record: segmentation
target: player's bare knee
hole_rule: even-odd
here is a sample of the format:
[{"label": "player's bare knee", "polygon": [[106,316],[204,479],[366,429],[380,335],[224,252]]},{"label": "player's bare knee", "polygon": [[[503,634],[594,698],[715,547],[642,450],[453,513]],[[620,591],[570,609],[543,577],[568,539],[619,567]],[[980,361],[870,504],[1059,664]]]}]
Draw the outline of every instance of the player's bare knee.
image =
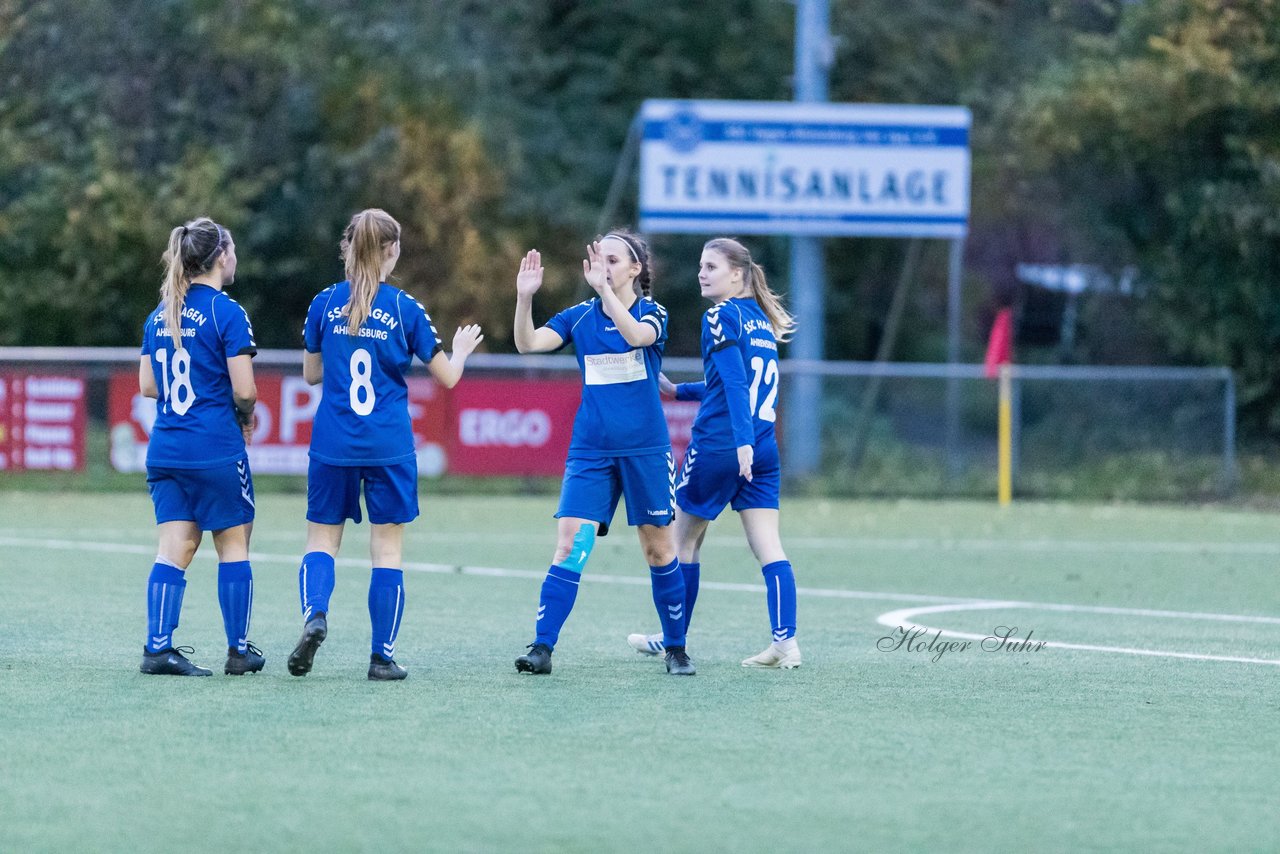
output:
[{"label": "player's bare knee", "polygon": [[213,538],[214,546],[220,562],[231,562],[248,560],[248,553],[250,529],[247,524],[235,527],[213,531]]},{"label": "player's bare knee", "polygon": [[766,549],[755,550],[755,555],[758,562],[762,567],[774,563],[788,560],[785,554],[780,548],[774,549]]},{"label": "player's bare knee", "polygon": [[202,533],[187,534],[170,531],[162,531],[159,540],[157,554],[168,562],[177,567],[185,570],[194,558],[202,539]]},{"label": "player's bare knee", "polygon": [[574,540],[573,536],[566,537],[562,535],[558,537],[555,551],[553,555],[553,564],[562,565],[569,557],[573,550]]},{"label": "player's bare knee", "polygon": [[163,559],[163,561],[185,571],[194,558],[196,551],[195,545],[182,544],[177,546],[171,545],[162,545],[158,550],[158,557]]},{"label": "player's bare knee", "polygon": [[671,563],[676,557],[676,553],[674,549],[668,545],[659,545],[646,543],[643,548],[646,560],[650,566],[665,566]]},{"label": "player's bare knee", "polygon": [[566,545],[558,545],[553,555],[552,563],[556,565],[562,565],[568,557],[571,551],[571,547]]},{"label": "player's bare knee", "polygon": [[565,537],[568,532],[566,528],[562,528],[559,533],[559,541],[553,563],[558,566],[566,567],[580,573],[583,570],[594,547],[596,536],[596,529],[594,524],[584,522],[579,524],[578,529],[565,546]]}]

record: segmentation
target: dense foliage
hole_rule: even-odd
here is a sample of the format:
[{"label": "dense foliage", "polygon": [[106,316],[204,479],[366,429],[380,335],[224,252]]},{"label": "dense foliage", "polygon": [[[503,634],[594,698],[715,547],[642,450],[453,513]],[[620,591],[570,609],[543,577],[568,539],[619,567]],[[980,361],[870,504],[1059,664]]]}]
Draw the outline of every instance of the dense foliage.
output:
[{"label": "dense foliage", "polygon": [[[242,264],[236,295],[249,307],[264,346],[293,347],[309,296],[341,275],[336,246],[341,225],[359,207],[384,206],[407,227],[398,282],[422,298],[444,329],[466,320],[484,323],[492,350],[509,349],[512,272],[522,250],[537,246],[548,261],[549,285],[538,306],[542,315],[584,293],[576,271],[584,242],[593,234],[631,119],[646,96],[787,100],[791,95],[793,5],[779,0],[709,0],[656,4],[642,0],[570,0],[387,4],[334,0],[0,0],[0,344],[132,344],[156,296],[165,234],[194,214],[211,214],[235,231]],[[981,308],[993,289],[1008,289],[1017,261],[1137,266],[1142,296],[1086,311],[1081,357],[1233,365],[1243,376],[1243,400],[1259,426],[1274,424],[1280,411],[1280,150],[1279,0],[859,0],[833,0],[831,98],[851,102],[963,104],[974,110],[973,228],[968,247],[967,348],[974,357],[982,343]],[[866,359],[873,353],[904,247],[890,240],[830,240],[829,356]],[[700,239],[659,236],[659,295],[673,309],[673,352],[694,353],[698,299],[691,285]],[[901,359],[942,357],[944,252],[929,248],[896,351]],[[786,240],[755,241],[773,282],[786,289]],[[632,193],[612,219],[624,223],[635,213]]]}]

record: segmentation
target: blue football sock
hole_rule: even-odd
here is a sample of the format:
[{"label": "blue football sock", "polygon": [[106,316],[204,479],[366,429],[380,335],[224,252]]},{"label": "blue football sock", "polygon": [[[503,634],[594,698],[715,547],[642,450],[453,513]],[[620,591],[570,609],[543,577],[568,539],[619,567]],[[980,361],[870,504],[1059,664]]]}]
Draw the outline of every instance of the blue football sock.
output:
[{"label": "blue football sock", "polygon": [[368,595],[368,605],[372,629],[371,652],[390,662],[394,658],[395,644],[404,608],[403,572],[399,569],[373,568]]},{"label": "blue football sock", "polygon": [[700,563],[695,562],[691,563],[682,563],[681,567],[685,585],[685,606],[684,610],[685,622],[685,632],[687,636],[699,590],[700,570]]},{"label": "blue football sock", "polygon": [[650,566],[653,599],[661,622],[664,647],[685,646],[685,635],[686,613],[685,609],[686,595],[684,576],[680,569],[679,559],[675,559],[666,566]]},{"label": "blue football sock", "polygon": [[539,605],[536,623],[536,643],[540,643],[554,649],[560,632],[572,609],[575,602],[580,580],[580,572],[558,565],[551,565],[541,587]]},{"label": "blue football sock", "polygon": [[796,587],[793,569],[789,561],[784,560],[765,565],[762,569],[767,591],[767,599],[774,641],[779,642],[796,636]]},{"label": "blue football sock", "polygon": [[218,597],[223,618],[228,648],[234,648],[243,655],[247,649],[247,637],[251,618],[253,583],[250,561],[220,563],[218,578]]},{"label": "blue football sock", "polygon": [[304,621],[310,619],[316,613],[321,612],[328,613],[329,603],[335,582],[334,557],[322,551],[313,551],[304,555],[299,572],[299,590]]},{"label": "blue football sock", "polygon": [[184,571],[174,565],[157,560],[150,573],[147,596],[148,612],[148,636],[145,648],[147,652],[156,653],[174,646],[172,635],[178,625],[186,583]]}]

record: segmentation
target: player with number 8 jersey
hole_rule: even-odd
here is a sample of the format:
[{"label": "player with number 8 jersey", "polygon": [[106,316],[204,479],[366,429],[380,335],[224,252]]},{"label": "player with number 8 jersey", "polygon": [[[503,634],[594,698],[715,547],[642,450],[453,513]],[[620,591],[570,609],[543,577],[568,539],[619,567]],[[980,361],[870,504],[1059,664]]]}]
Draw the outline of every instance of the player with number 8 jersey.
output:
[{"label": "player with number 8 jersey", "polygon": [[316,652],[327,635],[329,602],[334,586],[334,566],[346,519],[362,522],[360,499],[362,488],[371,528],[370,550],[372,566],[368,602],[372,631],[369,680],[402,680],[408,672],[393,660],[405,598],[401,564],[404,525],[419,516],[417,456],[409,411],[406,375],[416,355],[440,384],[450,389],[461,379],[466,359],[482,339],[479,326],[460,327],[454,337],[452,355],[446,355],[431,319],[420,302],[403,290],[386,283],[399,258],[401,228],[387,212],[370,208],[353,216],[340,244],[348,278],[321,291],[311,302],[304,328],[304,379],[313,385],[323,383],[322,397],[312,426],[307,505],[307,548],[299,570],[299,589],[304,622],[304,633],[287,661],[290,674],[300,676],[310,672]]}]

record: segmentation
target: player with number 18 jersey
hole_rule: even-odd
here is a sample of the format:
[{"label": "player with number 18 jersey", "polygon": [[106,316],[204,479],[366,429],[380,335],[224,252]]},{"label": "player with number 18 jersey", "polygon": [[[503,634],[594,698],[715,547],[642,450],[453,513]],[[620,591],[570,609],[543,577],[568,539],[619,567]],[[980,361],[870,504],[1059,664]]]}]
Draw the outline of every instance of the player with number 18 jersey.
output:
[{"label": "player with number 18 jersey", "polygon": [[[243,308],[228,294],[204,283],[192,283],[185,297],[180,321],[184,348],[178,351],[165,324],[163,303],[152,312],[144,327],[141,355],[149,357],[158,390],[157,413],[147,449],[147,466],[183,469],[203,469],[231,465],[245,458],[246,450],[243,434],[237,424],[227,360],[240,355],[255,355],[257,351],[251,325]],[[252,505],[246,505],[248,517],[234,522],[252,521]]]},{"label": "player with number 18 jersey", "polygon": [[253,483],[245,446],[253,431],[257,395],[251,360],[256,353],[253,331],[244,309],[222,289],[234,282],[237,260],[232,233],[207,217],[199,217],[172,229],[164,257],[165,268],[160,303],[145,321],[139,366],[139,394],[156,400],[156,416],[151,429],[146,458],[147,484],[157,522],[158,548],[147,586],[147,637],[139,671],[149,675],[208,676],[212,670],[193,664],[183,653],[195,650],[174,644],[190,567],[205,531],[210,531],[218,558],[218,596],[227,643],[226,675],[256,673],[265,666],[265,657],[248,639],[252,609],[253,580],[248,548],[255,511]]}]

